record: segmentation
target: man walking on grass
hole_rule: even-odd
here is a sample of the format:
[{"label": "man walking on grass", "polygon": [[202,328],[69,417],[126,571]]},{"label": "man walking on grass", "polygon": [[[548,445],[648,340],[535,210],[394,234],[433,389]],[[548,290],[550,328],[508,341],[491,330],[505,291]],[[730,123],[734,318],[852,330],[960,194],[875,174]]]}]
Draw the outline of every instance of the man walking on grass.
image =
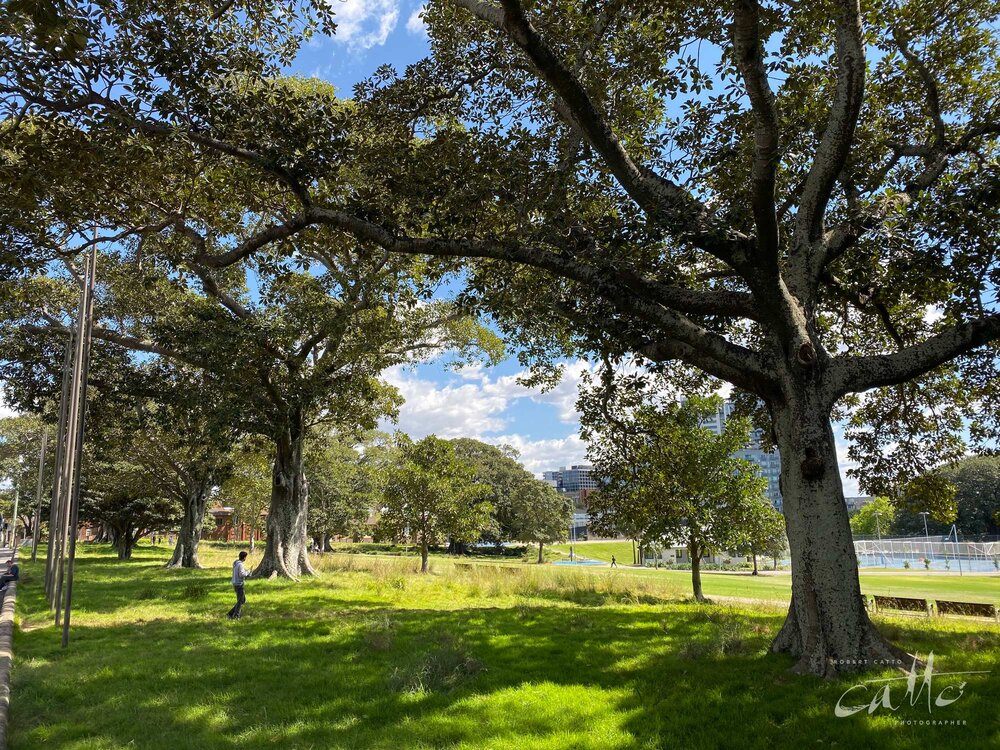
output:
[{"label": "man walking on grass", "polygon": [[611,563],[610,567],[615,568],[617,567],[616,557],[613,554],[611,557]]},{"label": "man walking on grass", "polygon": [[246,550],[239,553],[239,559],[233,562],[232,584],[236,593],[237,601],[235,606],[229,611],[227,615],[229,619],[239,619],[241,616],[241,609],[246,600],[244,590],[244,584],[250,573],[247,569],[244,563],[247,556]]}]

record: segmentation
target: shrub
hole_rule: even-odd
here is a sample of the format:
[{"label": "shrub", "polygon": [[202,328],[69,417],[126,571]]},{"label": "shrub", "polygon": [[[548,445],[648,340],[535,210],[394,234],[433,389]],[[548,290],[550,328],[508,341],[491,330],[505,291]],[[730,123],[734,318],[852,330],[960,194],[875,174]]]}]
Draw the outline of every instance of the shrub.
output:
[{"label": "shrub", "polygon": [[391,689],[397,692],[412,693],[423,693],[449,691],[459,686],[483,670],[483,665],[464,648],[463,644],[450,635],[445,635],[439,638],[435,648],[428,653],[421,654],[412,664],[395,667],[389,679]]},{"label": "shrub", "polygon": [[364,624],[364,635],[365,641],[370,649],[378,651],[385,651],[392,647],[394,640],[396,627],[394,622],[385,614],[371,618]]},{"label": "shrub", "polygon": [[188,584],[182,591],[182,598],[192,600],[198,600],[208,598],[210,591],[208,584],[203,582]]}]

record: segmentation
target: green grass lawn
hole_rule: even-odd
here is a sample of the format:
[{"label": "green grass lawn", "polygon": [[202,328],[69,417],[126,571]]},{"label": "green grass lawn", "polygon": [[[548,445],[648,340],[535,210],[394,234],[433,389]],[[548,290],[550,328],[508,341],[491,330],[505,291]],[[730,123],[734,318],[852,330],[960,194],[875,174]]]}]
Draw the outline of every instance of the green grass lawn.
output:
[{"label": "green grass lawn", "polygon": [[[946,599],[960,601],[1000,603],[1000,575],[957,575],[927,574],[919,572],[870,572],[862,571],[860,576],[863,592],[870,594]],[[770,574],[766,571],[766,561],[761,560],[761,567],[766,574],[752,577],[749,572],[729,573],[702,572],[703,586],[707,595],[786,601],[790,598],[790,576],[787,571]],[[578,542],[575,547],[576,553],[582,557],[609,562],[613,553],[619,562],[630,565],[632,559],[631,542]],[[626,571],[634,575],[653,576],[685,586],[690,579],[690,570],[670,570],[626,567]],[[553,550],[568,553],[569,545],[554,545]],[[581,573],[588,570],[580,567]]]},{"label": "green grass lawn", "polygon": [[[967,680],[962,699],[931,714],[917,706],[836,719],[833,709],[840,695],[858,680],[828,681],[789,674],[791,659],[766,652],[784,612],[766,607],[699,605],[682,600],[684,579],[635,573],[432,561],[432,574],[420,577],[413,559],[328,554],[317,561],[322,574],[305,582],[250,581],[245,619],[233,623],[223,618],[233,599],[228,580],[231,551],[206,549],[204,571],[164,570],[168,550],[140,547],[133,562],[120,563],[106,548],[87,545],[79,558],[72,644],[63,652],[41,593],[41,565],[22,564],[11,707],[11,746],[14,750],[158,748],[408,749],[585,748],[601,749],[870,747],[875,748],[1000,747],[1000,627],[967,620],[886,619],[880,625],[897,643],[923,654],[934,651],[938,671],[993,670],[995,674],[934,678],[934,691]],[[925,726],[909,723],[930,718],[968,723]]]},{"label": "green grass lawn", "polygon": [[[612,555],[614,555],[618,565],[633,565],[633,547],[631,541],[608,541],[594,542],[586,541],[574,543],[575,553],[581,557],[610,563]],[[570,544],[551,545],[551,549],[562,553],[568,556],[570,549]]]}]

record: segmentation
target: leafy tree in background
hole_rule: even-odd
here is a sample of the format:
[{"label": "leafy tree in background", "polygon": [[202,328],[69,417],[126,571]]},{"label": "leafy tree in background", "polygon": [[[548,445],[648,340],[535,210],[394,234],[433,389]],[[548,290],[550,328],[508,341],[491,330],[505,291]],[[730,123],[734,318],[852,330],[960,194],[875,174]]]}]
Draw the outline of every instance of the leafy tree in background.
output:
[{"label": "leafy tree in background", "polygon": [[[111,399],[123,405],[119,418],[134,429],[135,439],[132,444],[131,462],[144,468],[159,488],[161,495],[179,502],[183,509],[174,550],[167,567],[199,568],[198,548],[206,525],[206,512],[210,497],[232,469],[230,450],[239,436],[238,421],[229,410],[230,403],[197,369],[171,366],[166,366],[147,366],[131,376],[128,392],[112,394]],[[91,409],[109,408],[97,402]]]},{"label": "leafy tree in background", "polygon": [[383,495],[376,532],[380,538],[402,541],[407,539],[421,547],[421,572],[428,572],[428,548],[450,539],[462,542],[474,542],[492,526],[492,504],[488,501],[489,487],[477,483],[474,467],[456,455],[455,447],[449,442],[432,435],[415,442],[398,432],[395,440],[398,462],[389,468],[383,487]]},{"label": "leafy tree in background", "polygon": [[[961,535],[1000,535],[1000,456],[971,456],[939,468],[933,474],[948,485],[939,492],[946,493],[951,490],[953,513],[943,518],[939,515],[930,512],[927,519],[927,532],[933,535],[947,535],[953,522]],[[925,529],[920,512],[934,507],[923,503],[921,497],[905,496],[897,512],[894,524],[894,533],[904,536],[924,535]]]},{"label": "leafy tree in background", "polygon": [[261,438],[249,438],[244,440],[234,448],[232,457],[233,469],[220,488],[219,498],[222,503],[233,508],[233,524],[234,528],[241,523],[247,527],[250,540],[250,550],[254,552],[257,532],[261,527],[262,517],[269,507],[272,494],[273,474],[273,464],[266,444]]},{"label": "leafy tree in background", "polygon": [[588,456],[602,482],[597,509],[600,525],[613,524],[620,517],[645,543],[686,544],[692,563],[692,593],[698,601],[705,601],[700,578],[701,559],[709,550],[730,551],[749,546],[760,529],[754,522],[766,488],[766,480],[759,476],[756,465],[733,455],[750,442],[750,422],[744,418],[729,418],[719,436],[702,425],[722,406],[721,398],[692,397],[682,402],[650,403],[649,393],[625,383],[613,400],[598,392],[585,393],[580,398],[582,435],[588,444]]},{"label": "leafy tree in background", "polygon": [[[487,359],[503,349],[497,338],[453,304],[431,298],[435,282],[411,259],[359,255],[356,243],[339,241],[327,232],[298,240],[296,260],[254,259],[217,271],[201,262],[210,255],[214,234],[205,235],[172,218],[167,232],[160,213],[128,217],[129,222],[159,221],[149,233],[120,248],[110,248],[102,264],[96,337],[104,342],[200,371],[216,392],[223,393],[237,429],[263,436],[272,441],[275,477],[268,517],[268,547],[254,574],[294,577],[311,571],[306,546],[308,491],[303,460],[308,430],[321,423],[349,430],[372,429],[380,418],[392,415],[398,403],[395,391],[377,378],[388,366],[425,359],[450,349],[460,358],[482,353]],[[22,302],[11,314],[18,339],[63,336],[69,311],[57,304],[73,297],[62,289],[71,281],[48,273],[22,281],[17,290]],[[194,173],[224,181],[215,196],[177,196],[190,220],[223,232],[230,211],[239,211],[253,200],[235,173],[216,174],[195,159]],[[141,194],[143,174],[154,183],[171,154],[156,154],[161,162],[148,164],[134,179],[133,191]],[[140,205],[154,204],[155,185],[145,184],[148,193]],[[50,290],[62,292],[53,299]]]},{"label": "leafy tree in background", "polygon": [[753,568],[753,575],[758,575],[758,556],[766,556],[774,559],[776,568],[778,558],[783,555],[787,547],[784,518],[766,498],[750,499],[744,522],[743,539],[731,550],[735,553],[752,558]]},{"label": "leafy tree in background", "polygon": [[850,519],[851,530],[854,535],[866,535],[875,536],[879,531],[886,536],[891,530],[897,510],[888,497],[877,496],[860,508]]},{"label": "leafy tree in background", "polygon": [[496,528],[486,535],[493,536],[496,542],[515,541],[539,545],[539,563],[543,561],[543,544],[566,540],[572,515],[572,503],[551,487],[537,479],[517,461],[518,452],[509,445],[497,446],[469,438],[459,438],[451,441],[455,448],[456,455],[474,468],[476,482],[489,488]]},{"label": "leafy tree in background", "polygon": [[126,423],[104,431],[100,440],[91,441],[81,470],[82,476],[80,507],[80,519],[102,526],[105,536],[116,549],[120,560],[131,559],[133,548],[140,538],[152,532],[176,527],[183,514],[183,505],[179,500],[164,492],[162,477],[148,465],[134,461],[133,456],[142,454],[145,449],[142,438]]},{"label": "leafy tree in background", "polygon": [[[433,0],[425,13],[433,55],[399,75],[385,66],[356,89],[355,107],[330,118],[289,95],[275,76],[308,34],[331,23],[329,6],[271,2],[212,10],[170,0],[152,8],[127,3],[65,4],[40,41],[22,5],[0,27],[0,91],[11,126],[9,225],[36,257],[44,253],[52,202],[33,199],[48,174],[21,168],[17,123],[43,121],[48,133],[68,126],[87,132],[91,150],[120,142],[122,131],[211,153],[269,186],[239,229],[208,257],[219,267],[258,253],[293,254],[286,238],[323,226],[396,254],[465,260],[466,301],[496,313],[509,333],[521,336],[536,364],[550,365],[558,355],[601,352],[614,360],[636,356],[651,367],[678,374],[678,362],[756,396],[783,457],[783,497],[793,568],[791,609],[772,647],[799,657],[797,669],[824,675],[903,656],[875,630],[863,609],[830,416],[846,419],[864,492],[890,494],[943,459],[961,456],[963,418],[977,444],[996,439],[998,428],[997,226],[998,78],[995,2],[976,0],[943,5],[925,0],[841,0],[785,5],[548,0]],[[102,215],[112,212],[129,189],[128,155],[89,192]],[[79,209],[69,238],[85,237],[94,205]],[[354,190],[313,190],[349,169]],[[86,166],[48,148],[49,163]],[[46,44],[72,28],[72,45]],[[210,194],[218,184],[206,179],[197,188]],[[184,180],[166,177],[164,195]],[[254,82],[231,91],[221,81]],[[81,191],[58,193],[69,205]],[[719,54],[691,56],[702,46]]]},{"label": "leafy tree in background", "polygon": [[381,496],[376,469],[362,454],[366,443],[355,440],[353,436],[330,432],[313,437],[306,452],[305,462],[307,474],[310,478],[309,534],[320,542],[320,549],[328,549],[330,536],[344,536],[357,539],[369,532],[367,522],[372,512],[380,505]]},{"label": "leafy tree in background", "polygon": [[[18,519],[26,536],[33,532],[40,450],[44,423],[37,415],[25,414],[0,419],[0,483],[9,485],[11,502],[5,504],[2,514],[3,518],[10,518],[13,511],[13,490],[17,491],[20,496]],[[44,474],[42,505],[43,519],[47,517],[47,499],[45,495],[51,475],[52,454],[48,452]],[[53,450],[54,436],[50,430],[48,450]]]}]

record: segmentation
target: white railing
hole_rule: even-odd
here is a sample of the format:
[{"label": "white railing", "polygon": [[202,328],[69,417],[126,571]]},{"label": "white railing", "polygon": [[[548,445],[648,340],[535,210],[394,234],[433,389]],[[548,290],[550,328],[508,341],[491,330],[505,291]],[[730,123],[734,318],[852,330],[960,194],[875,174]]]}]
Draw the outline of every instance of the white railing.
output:
[{"label": "white railing", "polygon": [[886,567],[906,567],[902,564],[906,561],[915,569],[924,567],[924,560],[930,560],[933,568],[941,569],[941,563],[946,563],[949,569],[953,563],[956,567],[961,563],[973,563],[968,567],[982,573],[997,569],[1000,562],[1000,542],[958,542],[943,540],[939,537],[916,537],[903,539],[865,540],[854,541],[855,551],[863,566],[880,565]]}]

